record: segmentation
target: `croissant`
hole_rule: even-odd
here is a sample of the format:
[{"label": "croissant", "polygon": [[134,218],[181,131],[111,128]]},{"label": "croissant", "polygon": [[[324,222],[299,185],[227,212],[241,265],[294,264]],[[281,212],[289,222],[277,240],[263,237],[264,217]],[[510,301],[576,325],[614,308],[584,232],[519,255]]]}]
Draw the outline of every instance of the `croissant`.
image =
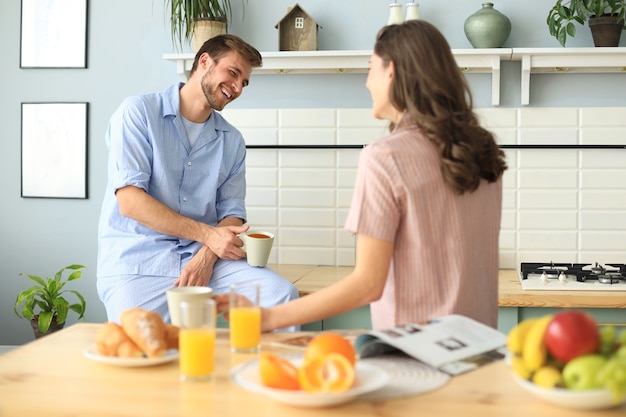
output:
[{"label": "croissant", "polygon": [[163,356],[168,348],[166,340],[166,327],[160,315],[155,312],[139,308],[133,308],[122,312],[120,319],[122,328],[128,336],[147,356],[151,358]]},{"label": "croissant", "polygon": [[165,335],[167,349],[179,349],[179,328],[174,325],[165,323],[166,330]]},{"label": "croissant", "polygon": [[143,353],[136,343],[132,341],[124,331],[121,326],[113,322],[107,322],[101,326],[96,336],[96,346],[99,354],[106,356],[129,357],[142,357]]}]

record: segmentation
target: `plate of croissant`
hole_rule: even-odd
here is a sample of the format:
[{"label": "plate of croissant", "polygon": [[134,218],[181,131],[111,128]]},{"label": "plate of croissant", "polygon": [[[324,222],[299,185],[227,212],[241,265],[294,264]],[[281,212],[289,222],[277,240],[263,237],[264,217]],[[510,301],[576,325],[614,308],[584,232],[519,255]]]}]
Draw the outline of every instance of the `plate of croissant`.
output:
[{"label": "plate of croissant", "polygon": [[123,312],[120,318],[120,323],[110,322],[104,323],[100,328],[96,336],[95,344],[85,349],[83,353],[86,358],[115,366],[132,367],[152,366],[170,362],[178,359],[178,327],[170,324],[164,323],[160,315],[154,312],[140,308],[133,308]]}]

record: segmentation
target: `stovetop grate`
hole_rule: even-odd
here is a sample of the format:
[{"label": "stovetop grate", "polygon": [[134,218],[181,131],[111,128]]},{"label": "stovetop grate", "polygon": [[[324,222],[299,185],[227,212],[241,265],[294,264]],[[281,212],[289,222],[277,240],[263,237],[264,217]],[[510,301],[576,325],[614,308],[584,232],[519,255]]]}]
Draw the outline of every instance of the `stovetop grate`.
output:
[{"label": "stovetop grate", "polygon": [[520,269],[522,280],[528,279],[528,274],[544,274],[549,278],[558,279],[560,274],[575,276],[577,282],[584,282],[588,280],[596,280],[603,283],[610,284],[619,283],[622,281],[626,282],[626,264],[607,264],[603,265],[598,263],[593,264],[585,263],[556,263],[552,262],[544,263],[534,263],[522,262]]}]

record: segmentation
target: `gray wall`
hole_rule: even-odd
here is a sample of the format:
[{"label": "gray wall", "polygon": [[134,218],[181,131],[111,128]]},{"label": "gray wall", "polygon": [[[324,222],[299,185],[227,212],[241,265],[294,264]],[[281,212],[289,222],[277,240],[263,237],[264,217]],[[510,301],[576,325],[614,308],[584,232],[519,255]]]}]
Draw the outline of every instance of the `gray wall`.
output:
[{"label": "gray wall", "polygon": [[[50,276],[62,267],[72,263],[83,263],[89,268],[81,280],[71,284],[86,296],[88,303],[86,321],[106,321],[104,309],[95,292],[96,239],[99,208],[105,184],[106,152],[103,136],[110,115],[125,96],[163,89],[179,80],[174,63],[162,59],[162,54],[175,52],[161,0],[90,0],[87,69],[19,69],[20,25],[20,0],[11,0],[0,3],[0,25],[3,35],[0,40],[0,117],[3,130],[0,142],[0,191],[2,198],[0,209],[0,264],[3,289],[0,293],[0,344],[24,344],[34,338],[28,323],[14,315],[12,310],[16,294],[31,283],[18,273]],[[20,128],[21,102],[71,101],[89,102],[88,157],[88,199],[77,200],[20,198]],[[254,77],[244,96],[232,108],[341,107],[367,108],[371,103],[364,86],[365,74],[347,75],[266,75]],[[371,49],[375,33],[386,22],[389,0],[300,0],[299,4],[323,26],[319,32],[319,50]],[[534,106],[623,106],[626,93],[626,82],[621,74],[596,75],[533,75],[531,96]],[[282,0],[250,0],[242,23],[240,0],[233,0],[235,17],[230,31],[245,38],[262,51],[277,51],[278,37],[275,25],[295,2]],[[544,0],[510,1],[501,0],[494,6],[511,18],[513,30],[504,47],[560,47],[556,40],[548,35],[545,19],[551,3]],[[452,48],[471,48],[462,31],[465,18],[480,8],[481,1],[453,0],[444,2],[422,2],[420,16],[436,25],[446,36]],[[502,63],[502,107],[519,107],[520,63]],[[477,107],[490,107],[491,88],[489,75],[469,75]],[[568,40],[568,47],[593,46],[587,28],[580,28],[577,38]],[[68,323],[75,323],[75,315],[71,312]]]}]

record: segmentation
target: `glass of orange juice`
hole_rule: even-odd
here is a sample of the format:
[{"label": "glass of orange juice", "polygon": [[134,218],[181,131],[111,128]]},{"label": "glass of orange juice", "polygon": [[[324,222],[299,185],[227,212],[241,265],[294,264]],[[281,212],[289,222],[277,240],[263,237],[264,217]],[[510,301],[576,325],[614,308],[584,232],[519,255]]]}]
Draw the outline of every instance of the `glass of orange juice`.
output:
[{"label": "glass of orange juice", "polygon": [[235,284],[230,287],[229,328],[230,326],[230,341],[231,351],[236,352],[245,352],[252,353],[260,351],[261,329],[260,284],[253,284],[246,283],[242,284]]},{"label": "glass of orange juice", "polygon": [[216,329],[216,302],[210,298],[191,302],[180,302],[179,358],[179,363],[181,380],[199,381],[212,379],[214,373]]}]

